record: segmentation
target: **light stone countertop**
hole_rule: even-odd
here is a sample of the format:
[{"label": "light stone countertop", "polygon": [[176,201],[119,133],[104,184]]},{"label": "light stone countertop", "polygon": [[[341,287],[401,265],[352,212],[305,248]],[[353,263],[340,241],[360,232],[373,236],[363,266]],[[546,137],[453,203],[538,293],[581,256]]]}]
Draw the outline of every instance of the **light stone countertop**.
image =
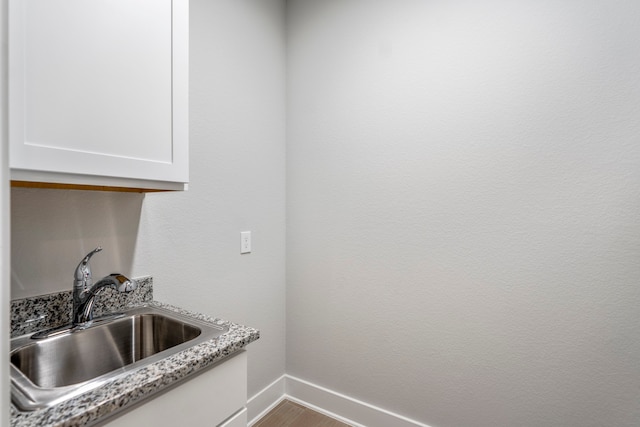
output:
[{"label": "light stone countertop", "polygon": [[[102,386],[49,408],[26,412],[21,412],[11,405],[11,427],[69,426],[85,426],[99,422],[118,410],[127,408],[191,375],[208,367],[238,351],[259,338],[258,330],[148,299],[152,296],[151,278],[139,279],[141,291],[136,295],[130,296],[128,300],[123,302],[121,296],[116,296],[115,310],[145,305],[162,308],[217,325],[229,326],[229,331],[215,338],[184,350],[172,356],[138,369],[133,370],[115,378]],[[40,305],[32,301],[21,300],[12,302],[12,336],[32,332],[24,329],[25,319],[43,317],[42,311],[36,308]],[[65,323],[65,319],[58,319],[46,323],[50,325],[60,322]],[[67,292],[54,295],[63,299],[68,298]],[[107,301],[103,307],[113,305],[114,301]],[[37,328],[29,327],[33,330],[43,328],[40,323]],[[54,296],[44,296],[49,299]],[[51,301],[47,299],[48,307]]]}]

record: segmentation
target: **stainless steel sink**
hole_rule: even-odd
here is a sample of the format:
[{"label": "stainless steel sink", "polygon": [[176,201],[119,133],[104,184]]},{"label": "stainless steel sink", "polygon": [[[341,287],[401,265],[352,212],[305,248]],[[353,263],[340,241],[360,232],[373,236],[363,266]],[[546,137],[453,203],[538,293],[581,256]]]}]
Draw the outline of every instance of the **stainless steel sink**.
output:
[{"label": "stainless steel sink", "polygon": [[27,335],[11,340],[11,387],[12,401],[19,409],[30,410],[50,406],[100,386],[109,381],[134,369],[140,368],[225,333],[229,328],[198,321],[171,311],[153,307],[143,307],[127,311],[123,317],[111,321],[99,322],[89,328],[55,334],[49,338],[36,340]]}]

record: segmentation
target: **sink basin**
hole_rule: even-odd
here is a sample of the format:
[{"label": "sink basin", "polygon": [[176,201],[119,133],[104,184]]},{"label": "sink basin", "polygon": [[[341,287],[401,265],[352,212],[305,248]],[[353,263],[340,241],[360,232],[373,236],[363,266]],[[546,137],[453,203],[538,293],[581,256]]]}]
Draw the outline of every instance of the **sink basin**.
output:
[{"label": "sink basin", "polygon": [[102,325],[55,338],[41,341],[33,340],[28,344],[11,352],[11,363],[34,384],[43,388],[51,388],[71,385],[86,381],[131,364],[195,338],[201,334],[200,328],[161,314],[150,313],[133,315]]},{"label": "sink basin", "polygon": [[123,317],[98,323],[86,329],[55,334],[49,338],[35,340],[29,335],[11,339],[11,391],[13,403],[22,410],[30,410],[50,406],[95,388],[123,374],[161,360],[185,349],[216,337],[226,332],[229,327],[220,327],[156,307],[142,307],[127,311]]}]

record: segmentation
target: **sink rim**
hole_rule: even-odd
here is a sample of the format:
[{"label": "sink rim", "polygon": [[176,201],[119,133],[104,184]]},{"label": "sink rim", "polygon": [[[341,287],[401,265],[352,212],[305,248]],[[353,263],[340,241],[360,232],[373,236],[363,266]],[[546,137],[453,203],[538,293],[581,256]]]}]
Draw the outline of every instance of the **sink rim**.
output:
[{"label": "sink rim", "polygon": [[[155,314],[164,316],[199,328],[202,332],[197,337],[134,362],[117,369],[82,382],[66,386],[45,388],[36,385],[11,362],[10,366],[11,390],[11,400],[17,410],[28,412],[57,405],[65,401],[119,379],[126,375],[176,355],[181,352],[216,338],[229,332],[229,325],[220,325],[199,319],[158,306],[147,304],[122,311],[125,319],[136,315]],[[11,339],[10,355],[27,346],[58,339],[64,339],[64,335],[38,340],[30,339],[34,333],[30,333]],[[113,322],[122,321],[123,317],[117,317],[96,324],[86,329],[100,328],[107,326]],[[72,334],[81,333],[84,331],[76,331]]]}]

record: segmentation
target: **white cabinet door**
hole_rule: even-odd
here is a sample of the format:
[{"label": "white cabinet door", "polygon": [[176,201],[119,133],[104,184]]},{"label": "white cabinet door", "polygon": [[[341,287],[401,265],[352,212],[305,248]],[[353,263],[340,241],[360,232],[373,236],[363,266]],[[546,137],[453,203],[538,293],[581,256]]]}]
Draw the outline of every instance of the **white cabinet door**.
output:
[{"label": "white cabinet door", "polygon": [[158,188],[181,189],[188,180],[188,0],[9,0],[9,95],[10,163],[12,180],[55,182],[76,184],[121,186],[129,180],[156,181]]},{"label": "white cabinet door", "polygon": [[247,427],[248,423],[247,418],[247,409],[243,407],[243,409],[221,424],[217,427]]},{"label": "white cabinet door", "polygon": [[247,375],[247,358],[245,350],[217,364],[212,368],[184,382],[180,385],[146,401],[114,418],[98,424],[98,426],[119,427],[148,426],[204,426],[214,427],[222,425],[233,427],[241,425],[246,427]]}]

